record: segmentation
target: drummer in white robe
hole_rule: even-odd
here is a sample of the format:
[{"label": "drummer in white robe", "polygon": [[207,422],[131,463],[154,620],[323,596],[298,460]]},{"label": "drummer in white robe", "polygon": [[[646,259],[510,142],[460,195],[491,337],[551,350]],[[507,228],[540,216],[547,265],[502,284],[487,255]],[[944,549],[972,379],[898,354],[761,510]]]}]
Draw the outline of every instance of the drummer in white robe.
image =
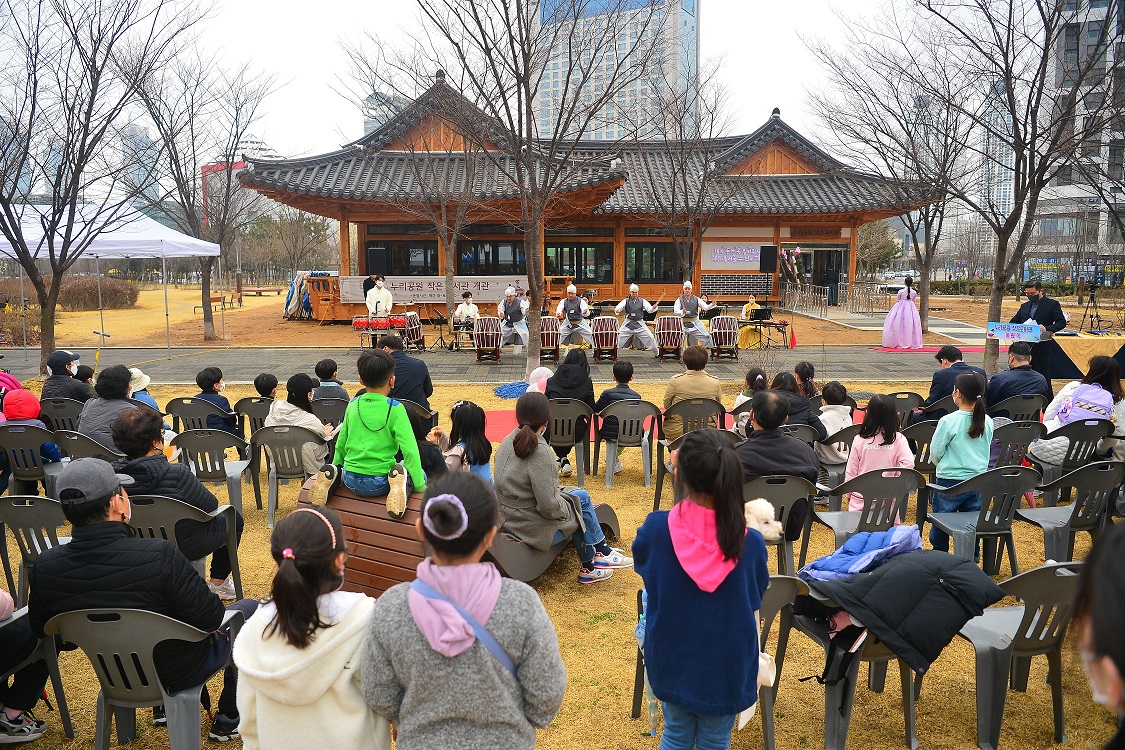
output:
[{"label": "drummer in white robe", "polygon": [[594,346],[592,332],[586,320],[589,314],[589,308],[586,298],[577,296],[576,288],[573,284],[566,287],[566,296],[559,303],[556,310],[556,317],[560,319],[559,331],[561,344],[569,344],[575,335],[579,336],[590,348]]},{"label": "drummer in white robe", "polygon": [[717,304],[705,302],[692,294],[692,281],[684,281],[682,293],[676,300],[673,311],[675,315],[682,318],[687,345],[699,344],[708,349],[712,347],[712,338],[709,332],[705,330],[699,319],[699,313],[714,308]]},{"label": "drummer in white robe", "polygon": [[651,350],[657,350],[657,343],[644,318],[645,313],[653,314],[657,311],[656,307],[639,296],[639,287],[635,284],[630,284],[628,296],[615,307],[615,314],[625,313],[625,324],[618,330],[617,347],[620,351],[625,348],[632,342],[638,342],[645,348]]},{"label": "drummer in white robe", "polygon": [[393,300],[391,292],[385,288],[385,279],[381,276],[376,276],[375,284],[366,294],[365,301],[369,311],[369,315],[376,316],[385,316],[390,314],[393,304]]},{"label": "drummer in white robe", "polygon": [[505,297],[497,306],[498,317],[501,321],[501,346],[511,343],[515,344],[514,353],[518,354],[521,350],[521,346],[527,346],[529,341],[529,333],[526,316],[530,304],[526,298],[517,299],[516,291],[512,286],[505,289]]}]

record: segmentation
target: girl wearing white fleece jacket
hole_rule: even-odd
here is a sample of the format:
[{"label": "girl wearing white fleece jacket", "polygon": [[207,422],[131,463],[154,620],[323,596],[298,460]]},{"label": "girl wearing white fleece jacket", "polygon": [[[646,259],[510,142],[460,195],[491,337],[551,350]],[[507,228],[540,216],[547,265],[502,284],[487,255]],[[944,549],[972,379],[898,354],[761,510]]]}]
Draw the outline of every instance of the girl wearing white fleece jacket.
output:
[{"label": "girl wearing white fleece jacket", "polygon": [[360,662],[369,631],[374,601],[366,595],[340,591],[346,554],[341,526],[335,512],[322,508],[301,508],[279,521],[271,538],[271,552],[278,565],[269,598],[244,625],[234,645],[233,654],[239,673],[237,700],[240,716],[240,732],[245,750],[310,747],[309,730],[315,727],[316,745],[333,750],[352,748],[390,750],[390,735],[388,722],[366,706],[360,684]]},{"label": "girl wearing white fleece jacket", "polygon": [[[396,750],[502,748],[506,750],[536,747],[536,728],[545,728],[559,711],[566,686],[566,673],[559,651],[556,633],[535,591],[522,582],[501,578],[493,564],[479,562],[498,529],[498,505],[491,485],[469,472],[451,472],[428,484],[418,532],[430,548],[432,555],[419,564],[417,582],[392,586],[375,604],[362,671],[363,690],[369,706],[396,725]],[[482,626],[495,641],[485,646],[458,608]]]}]

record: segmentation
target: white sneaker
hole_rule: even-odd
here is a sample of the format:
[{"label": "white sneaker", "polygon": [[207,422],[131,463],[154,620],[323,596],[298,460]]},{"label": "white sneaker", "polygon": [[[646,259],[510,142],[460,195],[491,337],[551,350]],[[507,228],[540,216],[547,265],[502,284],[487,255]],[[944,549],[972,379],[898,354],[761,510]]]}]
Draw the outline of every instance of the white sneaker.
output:
[{"label": "white sneaker", "polygon": [[396,464],[388,473],[387,478],[389,485],[389,490],[386,501],[387,510],[389,515],[396,519],[402,518],[407,507],[408,495],[406,485],[407,473],[403,464]]},{"label": "white sneaker", "polygon": [[623,466],[619,459],[615,461],[613,472],[615,475],[621,473],[623,470]]},{"label": "white sneaker", "polygon": [[597,569],[620,568],[626,568],[633,567],[634,562],[632,558],[624,555],[622,550],[612,547],[609,556],[596,551],[594,564]]},{"label": "white sneaker", "polygon": [[559,474],[562,476],[569,476],[573,473],[573,469],[570,462],[567,458],[562,458],[559,463]]},{"label": "white sneaker", "polygon": [[589,584],[598,582],[607,579],[613,575],[612,569],[595,567],[592,571],[584,568],[580,570],[578,577],[578,583],[583,584]]},{"label": "white sneaker", "polygon": [[234,601],[236,598],[236,592],[233,581],[231,576],[228,576],[222,584],[216,586],[208,580],[208,587],[211,592],[219,596],[222,601]]}]

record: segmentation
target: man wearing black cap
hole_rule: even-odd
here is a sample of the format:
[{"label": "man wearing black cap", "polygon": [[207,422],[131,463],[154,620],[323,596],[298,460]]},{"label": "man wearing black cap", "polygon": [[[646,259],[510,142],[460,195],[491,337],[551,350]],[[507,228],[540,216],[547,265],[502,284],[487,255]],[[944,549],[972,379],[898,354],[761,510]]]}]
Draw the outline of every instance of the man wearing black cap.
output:
[{"label": "man wearing black cap", "polygon": [[[130,476],[115,473],[110,463],[93,457],[72,460],[58,476],[56,489],[65,517],[73,525],[71,542],[42,552],[32,570],[28,617],[33,633],[44,638],[44,625],[57,614],[89,608],[141,609],[164,615],[213,634],[201,642],[168,641],[157,646],[153,656],[162,682],[169,695],[203,683],[228,663],[232,644],[228,629],[223,624],[225,610],[218,596],[212,593],[181,551],[166,540],[131,538],[128,524],[132,510],[125,486],[134,483]],[[238,737],[238,712],[236,702],[236,673],[231,665],[224,674],[224,685],[208,739],[223,742]],[[250,616],[258,603],[244,599],[230,606]],[[154,723],[164,723],[162,709],[154,711]]]},{"label": "man wearing black cap", "polygon": [[84,384],[75,378],[74,374],[79,366],[79,357],[78,353],[65,350],[56,350],[47,359],[48,378],[44,382],[41,394],[41,399],[56,398],[69,398],[84,402],[94,396]]}]

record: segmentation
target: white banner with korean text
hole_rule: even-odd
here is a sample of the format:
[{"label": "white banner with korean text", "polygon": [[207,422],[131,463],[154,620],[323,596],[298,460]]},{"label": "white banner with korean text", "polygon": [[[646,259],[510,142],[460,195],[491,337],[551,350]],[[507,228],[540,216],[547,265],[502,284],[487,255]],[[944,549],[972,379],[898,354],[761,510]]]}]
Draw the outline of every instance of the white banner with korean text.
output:
[{"label": "white banner with korean text", "polygon": [[[445,303],[445,276],[387,276],[385,285],[396,303]],[[476,303],[494,303],[503,298],[505,287],[512,286],[522,291],[528,288],[527,276],[512,275],[508,276],[456,276],[453,283],[455,300],[458,304],[464,291],[471,292]],[[348,276],[340,278],[340,295],[342,303],[364,304],[363,283],[367,276]]]}]

